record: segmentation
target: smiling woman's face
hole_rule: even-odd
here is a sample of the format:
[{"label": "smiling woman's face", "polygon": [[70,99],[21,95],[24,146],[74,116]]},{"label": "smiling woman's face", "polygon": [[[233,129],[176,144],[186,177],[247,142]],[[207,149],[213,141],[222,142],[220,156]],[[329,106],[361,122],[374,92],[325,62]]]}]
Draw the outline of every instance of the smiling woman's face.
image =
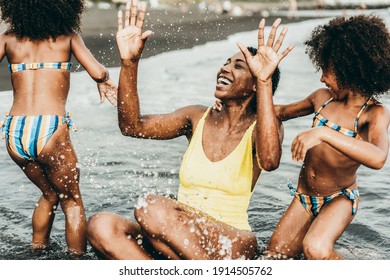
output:
[{"label": "smiling woman's face", "polygon": [[217,72],[217,82],[215,94],[215,97],[222,100],[235,99],[240,99],[248,97],[253,94],[254,88],[253,78],[246,62],[244,56],[240,51],[228,59],[221,69]]}]

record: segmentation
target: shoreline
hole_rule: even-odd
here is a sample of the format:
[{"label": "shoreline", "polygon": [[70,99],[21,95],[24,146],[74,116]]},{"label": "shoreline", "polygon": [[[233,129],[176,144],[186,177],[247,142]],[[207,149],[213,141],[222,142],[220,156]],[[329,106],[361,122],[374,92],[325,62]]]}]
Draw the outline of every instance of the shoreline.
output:
[{"label": "shoreline", "polygon": [[[149,10],[145,23],[144,30],[151,30],[155,33],[147,41],[142,57],[145,58],[165,52],[183,49],[188,49],[197,45],[201,45],[211,41],[217,41],[226,39],[229,35],[241,32],[256,30],[260,21],[263,17],[260,12],[252,15],[234,16],[227,14],[222,14],[194,11],[191,10],[185,13],[175,10],[156,10]],[[115,37],[117,29],[117,9],[105,9],[90,8],[85,11],[82,18],[81,35],[86,45],[98,61],[108,68],[120,66],[120,59],[116,44]],[[0,91],[5,91],[12,90],[10,75],[6,59],[0,63]],[[281,16],[269,15],[266,19],[266,25],[271,25],[276,18],[282,18],[282,24],[297,22],[310,19],[310,17],[293,18],[289,19],[285,16]],[[72,67],[71,72],[78,72],[84,70],[78,62],[72,57]],[[2,25],[0,31],[4,31],[6,26]]]},{"label": "shoreline", "polygon": [[[236,33],[256,30],[261,19],[266,17],[266,25],[269,26],[278,18],[282,18],[282,25],[318,18],[322,16],[320,11],[312,10],[313,12],[306,15],[302,14],[297,17],[289,17],[285,10],[281,6],[277,13],[271,12],[272,7],[268,7],[269,9],[252,8],[252,13],[236,16],[229,14],[220,14],[193,9],[183,12],[177,9],[151,9],[147,11],[147,16],[145,22],[144,30],[151,30],[155,33],[147,41],[142,57],[145,58],[165,52],[183,49],[187,49],[213,41],[225,40],[229,36]],[[81,35],[86,45],[98,61],[108,68],[120,66],[120,60],[115,38],[117,27],[117,15],[118,9],[114,8],[106,9],[100,9],[93,7],[86,10],[82,16]],[[11,80],[6,59],[0,63],[0,91],[5,91],[12,90]],[[71,60],[73,64],[71,72],[79,72],[85,70],[73,57]],[[5,26],[0,23],[0,31],[5,31]]]}]

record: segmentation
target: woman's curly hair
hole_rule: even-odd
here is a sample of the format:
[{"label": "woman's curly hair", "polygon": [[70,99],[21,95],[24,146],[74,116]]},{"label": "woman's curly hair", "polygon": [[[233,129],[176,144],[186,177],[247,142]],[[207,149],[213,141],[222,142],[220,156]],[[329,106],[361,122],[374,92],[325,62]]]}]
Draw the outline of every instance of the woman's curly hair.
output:
[{"label": "woman's curly hair", "polygon": [[306,52],[318,70],[327,71],[333,71],[337,79],[339,88],[347,88],[353,91],[369,97],[374,95],[378,95],[388,93],[390,86],[390,37],[389,32],[383,20],[377,16],[359,15],[348,18],[340,17],[331,20],[328,24],[319,26],[314,29],[309,39],[304,42],[306,46]]},{"label": "woman's curly hair", "polygon": [[32,40],[40,40],[52,38],[54,39],[58,36],[80,31],[81,19],[81,15],[85,9],[85,0],[0,0],[1,18],[3,21],[9,25],[6,34],[14,34],[19,38],[27,37]]}]

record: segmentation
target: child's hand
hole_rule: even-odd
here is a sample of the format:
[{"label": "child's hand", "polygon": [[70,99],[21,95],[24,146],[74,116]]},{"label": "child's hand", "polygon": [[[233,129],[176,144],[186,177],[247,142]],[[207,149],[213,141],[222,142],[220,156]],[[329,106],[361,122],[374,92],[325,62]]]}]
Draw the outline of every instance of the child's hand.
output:
[{"label": "child's hand", "polygon": [[149,30],[142,33],[142,30],[144,23],[146,11],[145,3],[141,5],[139,13],[138,12],[138,0],[131,1],[127,2],[125,13],[125,19],[123,23],[123,18],[122,11],[118,11],[118,31],[116,37],[118,47],[120,54],[121,59],[131,59],[135,61],[140,59],[143,50],[145,45],[146,40],[151,36],[152,32]]},{"label": "child's hand", "polygon": [[100,101],[101,103],[104,102],[105,98],[114,106],[116,107],[117,105],[117,95],[118,89],[116,85],[112,80],[113,79],[109,79],[106,81],[101,83],[97,83],[98,89],[100,96]]},{"label": "child's hand", "polygon": [[275,41],[277,30],[281,22],[280,18],[274,22],[266,44],[264,44],[264,33],[265,21],[266,20],[262,19],[259,25],[258,36],[258,48],[257,53],[254,57],[243,44],[239,43],[238,42],[238,46],[245,57],[246,61],[253,76],[263,81],[265,81],[270,78],[280,62],[289,52],[293,49],[294,45],[291,45],[285,49],[282,53],[278,54],[278,52],[283,42],[285,36],[287,32],[287,27],[283,28],[276,42]]},{"label": "child's hand", "polygon": [[298,162],[300,161],[304,161],[307,151],[313,147],[317,145],[322,143],[322,136],[326,128],[324,127],[316,127],[299,133],[293,141],[291,149],[292,157],[293,160]]},{"label": "child's hand", "polygon": [[212,106],[213,110],[216,110],[220,112],[222,110],[223,104],[221,100],[217,98],[215,101],[215,103],[213,107]]}]

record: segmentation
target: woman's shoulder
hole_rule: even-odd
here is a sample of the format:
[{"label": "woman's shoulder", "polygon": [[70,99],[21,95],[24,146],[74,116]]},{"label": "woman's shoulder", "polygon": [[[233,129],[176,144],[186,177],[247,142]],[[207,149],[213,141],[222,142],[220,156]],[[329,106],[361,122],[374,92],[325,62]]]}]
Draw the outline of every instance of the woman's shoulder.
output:
[{"label": "woman's shoulder", "polygon": [[186,114],[187,117],[193,120],[196,119],[194,120],[200,119],[207,110],[209,107],[202,105],[187,105],[189,106],[182,107],[182,108],[177,111],[179,111],[184,114]]}]

